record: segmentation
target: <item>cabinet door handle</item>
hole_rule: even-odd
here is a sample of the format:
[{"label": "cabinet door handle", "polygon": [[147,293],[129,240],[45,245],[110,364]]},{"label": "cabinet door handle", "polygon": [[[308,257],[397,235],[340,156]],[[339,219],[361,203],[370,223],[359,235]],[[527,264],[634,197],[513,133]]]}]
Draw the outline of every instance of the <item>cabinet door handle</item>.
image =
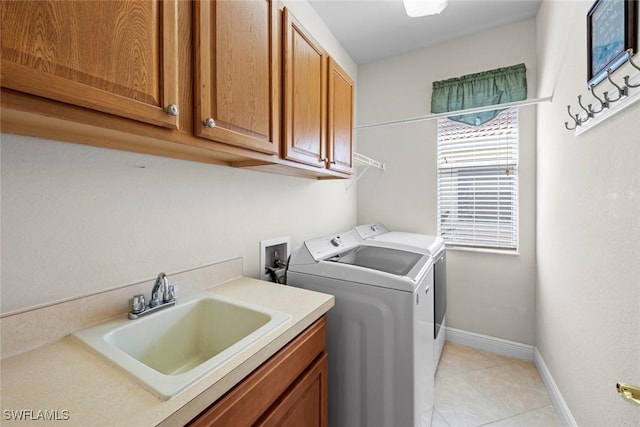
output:
[{"label": "cabinet door handle", "polygon": [[204,126],[208,128],[214,128],[216,125],[215,120],[212,118],[208,118],[204,120]]},{"label": "cabinet door handle", "polygon": [[624,400],[632,404],[640,406],[640,387],[635,386],[622,383],[617,383],[616,387],[619,394]]},{"label": "cabinet door handle", "polygon": [[175,104],[170,104],[166,106],[165,111],[168,115],[174,116],[178,116],[179,114],[179,107]]}]

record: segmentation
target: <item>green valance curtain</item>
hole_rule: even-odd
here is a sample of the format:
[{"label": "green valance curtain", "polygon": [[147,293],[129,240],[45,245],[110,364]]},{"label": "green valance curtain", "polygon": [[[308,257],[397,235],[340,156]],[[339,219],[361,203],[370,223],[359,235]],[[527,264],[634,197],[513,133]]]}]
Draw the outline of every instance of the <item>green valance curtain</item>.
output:
[{"label": "green valance curtain", "polygon": [[[431,113],[441,113],[523,100],[527,99],[526,66],[522,64],[471,74],[456,78],[434,82],[431,103]],[[500,110],[489,111],[453,116],[449,116],[449,119],[459,122],[477,126],[484,124],[496,117]]]}]

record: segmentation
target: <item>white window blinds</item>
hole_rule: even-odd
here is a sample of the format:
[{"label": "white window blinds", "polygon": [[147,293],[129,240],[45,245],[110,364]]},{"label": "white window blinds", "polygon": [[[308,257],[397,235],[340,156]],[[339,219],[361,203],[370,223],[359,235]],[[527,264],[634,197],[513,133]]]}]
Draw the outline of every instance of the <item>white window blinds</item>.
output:
[{"label": "white window blinds", "polygon": [[438,232],[449,246],[498,249],[503,250],[517,250],[518,238],[518,185],[517,181],[518,155],[518,109],[514,107],[503,111],[492,120],[480,126],[473,126],[443,118],[438,120]]}]

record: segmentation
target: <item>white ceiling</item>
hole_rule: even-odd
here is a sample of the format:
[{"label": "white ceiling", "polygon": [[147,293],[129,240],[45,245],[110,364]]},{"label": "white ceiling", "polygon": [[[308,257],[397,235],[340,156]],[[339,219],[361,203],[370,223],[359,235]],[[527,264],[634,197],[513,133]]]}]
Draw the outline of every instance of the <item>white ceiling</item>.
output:
[{"label": "white ceiling", "polygon": [[410,19],[406,14],[401,0],[308,0],[338,40],[349,53],[356,63],[363,64],[475,33],[535,16],[542,0],[450,0],[448,5],[441,14]]}]

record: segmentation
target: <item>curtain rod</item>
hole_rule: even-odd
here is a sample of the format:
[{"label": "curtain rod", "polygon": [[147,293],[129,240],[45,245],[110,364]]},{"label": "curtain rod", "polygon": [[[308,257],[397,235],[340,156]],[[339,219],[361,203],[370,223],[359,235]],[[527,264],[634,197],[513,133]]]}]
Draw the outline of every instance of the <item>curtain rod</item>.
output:
[{"label": "curtain rod", "polygon": [[524,106],[548,102],[552,101],[552,96],[533,99],[506,103],[460,110],[442,113],[432,114],[407,119],[403,119],[392,121],[361,125],[355,126],[354,129],[360,129],[407,123],[429,120],[461,114],[489,111],[503,108]]}]

